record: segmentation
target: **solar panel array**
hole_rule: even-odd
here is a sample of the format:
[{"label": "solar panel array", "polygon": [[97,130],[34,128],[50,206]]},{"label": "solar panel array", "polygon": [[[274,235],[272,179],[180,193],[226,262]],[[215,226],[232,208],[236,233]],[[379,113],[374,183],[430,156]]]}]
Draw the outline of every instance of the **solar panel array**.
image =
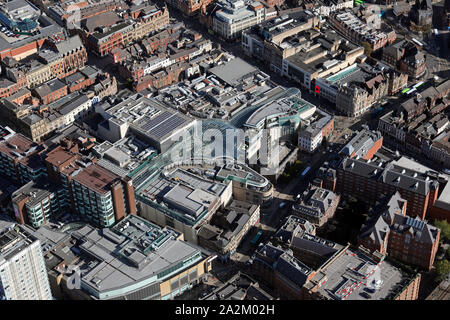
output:
[{"label": "solar panel array", "polygon": [[159,139],[163,137],[175,129],[182,124],[186,122],[187,121],[183,118],[175,114],[172,115],[172,116],[168,118],[163,122],[159,125],[157,125],[148,131],[149,134]]},{"label": "solar panel array", "polygon": [[144,130],[147,131],[153,128],[153,127],[166,120],[173,114],[165,110],[165,112],[159,115],[152,119],[151,119],[147,116],[146,116],[143,118],[141,123],[143,123],[143,124],[139,126]]},{"label": "solar panel array", "polygon": [[186,119],[183,118],[176,114],[174,114],[168,111],[166,111],[152,119],[147,116],[143,117],[138,123],[138,125],[141,129],[157,139],[161,138],[168,134],[179,126],[185,123]]},{"label": "solar panel array", "polygon": [[410,217],[407,217],[406,224],[409,226],[413,227],[413,228],[418,230],[422,230],[424,226],[424,222]]}]

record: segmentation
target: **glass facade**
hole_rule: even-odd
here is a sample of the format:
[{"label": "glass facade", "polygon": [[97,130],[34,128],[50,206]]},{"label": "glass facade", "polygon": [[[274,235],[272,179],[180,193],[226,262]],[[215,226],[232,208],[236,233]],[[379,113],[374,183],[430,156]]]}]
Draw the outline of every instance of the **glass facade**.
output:
[{"label": "glass facade", "polygon": [[76,181],[71,182],[71,188],[76,212],[85,220],[92,222],[101,227],[108,227],[113,226],[115,222],[115,218],[113,205],[111,192],[109,191],[104,194],[100,194],[90,189]]}]

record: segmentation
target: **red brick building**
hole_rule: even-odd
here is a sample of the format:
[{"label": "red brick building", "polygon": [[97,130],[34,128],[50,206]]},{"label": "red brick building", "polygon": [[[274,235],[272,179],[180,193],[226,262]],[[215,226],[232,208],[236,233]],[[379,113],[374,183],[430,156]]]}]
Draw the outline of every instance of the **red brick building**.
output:
[{"label": "red brick building", "polygon": [[348,143],[344,147],[340,152],[343,156],[347,156],[353,158],[358,157],[367,160],[371,159],[378,150],[382,147],[383,141],[383,137],[380,131],[372,131],[367,127],[363,127],[363,129],[356,133]]},{"label": "red brick building", "polygon": [[200,9],[204,6],[208,6],[209,4],[213,2],[213,0],[166,0],[167,3],[172,6],[175,7],[185,14],[191,16],[198,14]]},{"label": "red brick building", "polygon": [[323,137],[327,137],[331,135],[333,133],[334,129],[334,117],[332,117],[330,121],[322,128],[322,135]]},{"label": "red brick building", "polygon": [[385,200],[373,213],[368,222],[362,229],[359,239],[359,244],[372,251],[378,250],[380,252],[405,263],[419,266],[424,269],[431,270],[439,244],[440,230],[419,219],[414,219],[406,215],[407,201],[403,199],[398,192],[391,197]]},{"label": "red brick building", "polygon": [[33,90],[34,95],[39,98],[40,102],[43,104],[48,104],[59,99],[64,96],[68,95],[68,88],[65,83],[58,79],[54,79],[49,81],[34,89]]},{"label": "red brick building", "polygon": [[423,220],[427,212],[434,204],[438,195],[439,185],[436,177],[399,166],[391,162],[385,163],[378,161],[367,161],[362,159],[350,158],[345,158],[337,171],[336,192],[345,195],[361,199],[372,205],[387,195],[391,195],[398,191],[404,200],[408,200],[407,215],[414,218],[417,216]]},{"label": "red brick building", "polygon": [[136,92],[139,92],[145,89],[152,88],[159,89],[167,86],[171,84],[179,81],[184,74],[186,67],[186,63],[175,63],[165,69],[155,73],[143,77],[138,81],[133,84],[133,87]]}]

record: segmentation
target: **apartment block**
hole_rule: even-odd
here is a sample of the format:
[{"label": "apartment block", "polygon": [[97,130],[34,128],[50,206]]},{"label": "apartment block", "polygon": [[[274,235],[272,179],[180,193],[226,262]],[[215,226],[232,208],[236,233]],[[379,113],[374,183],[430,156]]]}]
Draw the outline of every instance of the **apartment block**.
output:
[{"label": "apartment block", "polygon": [[5,225],[2,221],[2,226],[0,232],[0,300],[52,300],[52,294],[46,269],[41,244],[39,240],[24,229],[14,224]]},{"label": "apartment block", "polygon": [[377,250],[407,264],[416,265],[426,270],[431,270],[439,244],[440,230],[424,221],[416,218],[412,218],[406,215],[406,210],[408,202],[402,198],[397,191],[393,196],[386,198],[371,215],[366,223],[362,228],[359,238],[359,243],[366,248],[374,251]]},{"label": "apartment block", "polygon": [[26,224],[31,226],[36,229],[48,222],[51,215],[59,213],[60,209],[56,188],[47,181],[43,179],[36,181],[30,181],[14,192],[11,196],[16,219],[21,224]]},{"label": "apartment block", "polygon": [[337,171],[337,175],[336,192],[343,195],[356,197],[373,204],[384,196],[393,194],[398,191],[404,200],[408,200],[407,215],[413,218],[418,217],[424,221],[428,209],[432,207],[437,198],[439,187],[436,174],[430,171],[424,173],[416,170],[399,165],[393,162],[384,162],[378,159],[369,160],[345,158]]},{"label": "apartment block", "polygon": [[45,145],[34,142],[21,134],[15,132],[7,127],[1,129],[5,135],[1,138],[0,145],[0,174],[9,180],[13,184],[20,186],[30,181],[36,181],[46,176],[46,171],[40,156],[46,149]]},{"label": "apartment block", "polygon": [[61,196],[66,198],[65,206],[70,210],[77,214],[84,220],[91,222],[95,225],[103,227],[108,227],[113,225],[129,214],[136,214],[136,206],[133,183],[130,178],[120,176],[87,159],[82,158],[77,152],[76,146],[70,148],[59,146],[46,154],[45,160],[48,172],[49,179],[59,187],[63,191]]}]

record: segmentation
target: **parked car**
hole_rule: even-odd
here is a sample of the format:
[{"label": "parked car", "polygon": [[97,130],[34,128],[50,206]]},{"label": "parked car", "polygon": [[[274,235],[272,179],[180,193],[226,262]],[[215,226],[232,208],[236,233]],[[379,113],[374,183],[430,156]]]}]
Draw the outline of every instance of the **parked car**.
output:
[{"label": "parked car", "polygon": [[371,297],[371,295],[366,292],[364,292],[360,293],[361,296],[367,299],[370,299]]},{"label": "parked car", "polygon": [[364,292],[365,291],[369,293],[374,293],[376,290],[373,288],[368,287],[364,288]]}]

